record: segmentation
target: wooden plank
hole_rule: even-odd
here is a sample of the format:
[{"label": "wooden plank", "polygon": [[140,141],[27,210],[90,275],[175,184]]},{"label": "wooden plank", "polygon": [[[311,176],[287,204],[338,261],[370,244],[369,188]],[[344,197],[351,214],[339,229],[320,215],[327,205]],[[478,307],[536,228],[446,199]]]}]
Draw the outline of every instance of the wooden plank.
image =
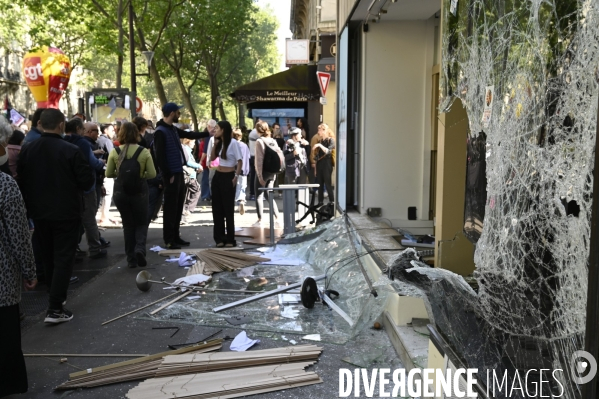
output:
[{"label": "wooden plank", "polygon": [[89,374],[92,372],[99,372],[126,365],[150,361],[163,358],[165,356],[186,353],[195,350],[213,347],[217,349],[216,347],[222,346],[223,339],[215,339],[205,343],[191,346],[172,351],[167,351],[151,355],[144,358],[135,359],[127,361],[99,367],[78,372],[69,375],[70,379]]}]

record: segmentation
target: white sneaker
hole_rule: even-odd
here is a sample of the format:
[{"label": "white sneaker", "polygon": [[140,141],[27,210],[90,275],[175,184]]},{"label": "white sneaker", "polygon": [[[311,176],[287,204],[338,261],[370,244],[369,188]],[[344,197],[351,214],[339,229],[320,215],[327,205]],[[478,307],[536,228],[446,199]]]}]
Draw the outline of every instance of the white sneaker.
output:
[{"label": "white sneaker", "polygon": [[252,225],[252,227],[263,227],[262,221],[260,220],[257,221],[257,222]]},{"label": "white sneaker", "polygon": [[239,208],[239,213],[240,215],[244,215],[245,213],[244,203],[242,202],[240,202],[239,205],[238,210]]}]

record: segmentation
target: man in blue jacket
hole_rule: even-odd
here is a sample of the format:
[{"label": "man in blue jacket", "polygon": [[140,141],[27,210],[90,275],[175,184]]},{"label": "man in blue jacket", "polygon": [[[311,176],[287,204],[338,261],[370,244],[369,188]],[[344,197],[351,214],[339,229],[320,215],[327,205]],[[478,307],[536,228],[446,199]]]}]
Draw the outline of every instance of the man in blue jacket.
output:
[{"label": "man in blue jacket", "polygon": [[181,138],[200,139],[208,136],[208,132],[188,132],[177,128],[173,124],[178,122],[182,106],[172,103],[168,103],[163,106],[163,119],[158,122],[154,140],[154,145],[157,165],[162,175],[164,191],[163,218],[163,238],[167,249],[179,249],[183,246],[187,246],[191,243],[182,239],[179,232],[186,192],[186,187],[183,174],[183,167],[186,163],[186,157],[180,141]]},{"label": "man in blue jacket", "polygon": [[41,133],[40,128],[41,128],[40,121],[40,117],[45,108],[37,108],[32,117],[32,123],[31,128],[26,135],[22,145],[24,145],[34,141],[41,137]]},{"label": "man in blue jacket", "polygon": [[[91,143],[82,137],[84,130],[84,123],[78,118],[74,118],[66,123],[65,132],[66,133],[65,140],[77,146],[88,163],[92,170],[92,175],[94,182],[94,186],[90,189],[84,192],[84,208],[82,214],[82,222],[88,244],[89,257],[93,259],[99,259],[107,256],[107,251],[102,248],[96,218],[97,205],[95,183],[97,173],[103,170],[105,163],[103,159],[96,158],[92,151]],[[97,125],[94,125],[96,130],[98,131]]]}]

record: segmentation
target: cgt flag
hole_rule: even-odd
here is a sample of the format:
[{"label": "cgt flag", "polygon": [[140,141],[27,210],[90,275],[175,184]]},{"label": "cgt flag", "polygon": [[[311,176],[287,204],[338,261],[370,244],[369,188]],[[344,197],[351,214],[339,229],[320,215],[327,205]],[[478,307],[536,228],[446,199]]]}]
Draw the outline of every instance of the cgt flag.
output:
[{"label": "cgt flag", "polygon": [[58,104],[68,84],[71,72],[70,60],[60,49],[44,46],[40,49],[31,51],[25,55],[22,66],[23,74],[28,86],[32,93],[37,103],[37,108],[58,108]]}]

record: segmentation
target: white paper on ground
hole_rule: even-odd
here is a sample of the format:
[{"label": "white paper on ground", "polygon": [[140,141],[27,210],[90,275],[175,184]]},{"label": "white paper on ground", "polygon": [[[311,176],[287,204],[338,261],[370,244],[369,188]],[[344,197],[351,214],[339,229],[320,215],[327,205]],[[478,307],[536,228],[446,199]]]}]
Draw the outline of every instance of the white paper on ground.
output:
[{"label": "white paper on ground", "polygon": [[297,318],[299,314],[299,310],[295,309],[294,310],[294,306],[288,306],[283,308],[285,309],[281,312],[281,316],[286,318],[293,319]]},{"label": "white paper on ground", "polygon": [[255,267],[253,266],[249,266],[251,267],[246,267],[242,269],[241,269],[237,272],[237,276],[240,277],[248,277],[253,275],[254,269]]},{"label": "white paper on ground", "polygon": [[159,251],[165,250],[165,249],[159,246],[155,246],[151,248],[150,247],[150,251],[157,252],[161,252]]},{"label": "white paper on ground", "polygon": [[180,278],[174,281],[173,285],[174,284],[194,285],[205,282],[210,281],[212,277],[201,274],[193,274],[195,275],[191,275]]},{"label": "white paper on ground", "polygon": [[235,337],[230,346],[230,350],[235,351],[245,351],[249,348],[255,344],[260,342],[260,340],[253,340],[248,338],[246,332],[242,331]]},{"label": "white paper on ground", "polygon": [[165,261],[168,262],[173,263],[177,262],[178,263],[180,267],[192,266],[195,262],[192,256],[188,255],[184,252],[181,252],[179,258],[170,258]]},{"label": "white paper on ground", "polygon": [[312,334],[304,336],[303,335],[302,339],[307,340],[317,341],[321,341],[321,339],[320,334]]}]

